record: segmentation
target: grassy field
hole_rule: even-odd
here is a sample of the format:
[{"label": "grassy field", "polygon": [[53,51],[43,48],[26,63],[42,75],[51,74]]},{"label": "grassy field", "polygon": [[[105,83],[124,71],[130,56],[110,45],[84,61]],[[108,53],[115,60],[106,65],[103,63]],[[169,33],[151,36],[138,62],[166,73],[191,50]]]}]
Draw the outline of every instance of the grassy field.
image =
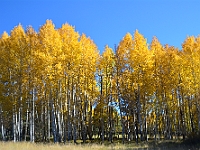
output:
[{"label": "grassy field", "polygon": [[120,144],[118,145],[112,145],[108,146],[97,144],[86,144],[82,145],[80,144],[76,145],[72,144],[64,144],[66,145],[58,144],[43,144],[24,142],[15,142],[17,143],[9,142],[1,142],[0,145],[0,150],[106,150],[119,149],[123,149],[125,150],[126,148],[125,146]]},{"label": "grassy field", "polygon": [[153,141],[148,143],[144,142],[139,144],[134,143],[136,142],[123,144],[119,143],[117,143],[107,144],[109,143],[101,144],[90,143],[86,144],[76,144],[76,145],[72,143],[62,144],[43,144],[39,143],[21,142],[15,142],[17,143],[11,142],[0,142],[0,150],[135,150],[169,150],[194,150],[200,150],[200,146],[199,144],[195,145],[191,144],[185,144],[180,141],[161,141],[157,143],[154,143]]}]

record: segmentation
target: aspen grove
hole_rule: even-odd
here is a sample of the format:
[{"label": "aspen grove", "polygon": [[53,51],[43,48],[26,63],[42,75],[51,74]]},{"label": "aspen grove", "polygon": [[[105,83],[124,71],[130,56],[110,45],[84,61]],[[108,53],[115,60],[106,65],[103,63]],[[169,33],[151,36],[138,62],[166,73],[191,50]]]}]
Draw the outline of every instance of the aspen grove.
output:
[{"label": "aspen grove", "polygon": [[7,141],[56,142],[64,142],[72,141],[75,143],[79,140],[84,141],[96,139],[101,142],[108,141],[112,142],[120,139],[123,143],[127,141],[139,142],[149,140],[150,138],[154,140],[179,138],[184,139],[193,134],[200,135],[200,37],[188,36],[183,43],[181,50],[172,46],[161,44],[155,36],[152,41],[148,46],[147,40],[136,30],[133,35],[127,33],[113,51],[107,44],[101,55],[97,47],[93,41],[84,34],[80,35],[70,24],[63,24],[61,28],[56,29],[51,20],[47,20],[45,24],[41,26],[37,33],[30,25],[25,31],[20,24],[13,29],[9,34],[5,32],[0,36],[0,140]]}]

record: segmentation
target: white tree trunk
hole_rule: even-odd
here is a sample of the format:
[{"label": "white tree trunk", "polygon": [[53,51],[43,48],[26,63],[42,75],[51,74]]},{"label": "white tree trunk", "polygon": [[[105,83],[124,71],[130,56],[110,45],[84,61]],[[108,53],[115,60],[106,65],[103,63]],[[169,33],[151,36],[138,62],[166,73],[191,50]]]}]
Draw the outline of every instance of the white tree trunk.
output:
[{"label": "white tree trunk", "polygon": [[13,138],[14,142],[18,141],[16,139],[16,120],[15,109],[13,107]]},{"label": "white tree trunk", "polygon": [[33,91],[33,104],[32,102],[33,107],[32,105],[33,109],[32,112],[33,110],[32,115],[32,134],[33,138],[32,136],[32,142],[35,142],[35,92],[36,92],[34,88]]},{"label": "white tree trunk", "polygon": [[3,120],[2,107],[0,105],[0,117],[1,121],[0,119],[1,123],[1,130],[3,142],[5,140],[4,129]]}]

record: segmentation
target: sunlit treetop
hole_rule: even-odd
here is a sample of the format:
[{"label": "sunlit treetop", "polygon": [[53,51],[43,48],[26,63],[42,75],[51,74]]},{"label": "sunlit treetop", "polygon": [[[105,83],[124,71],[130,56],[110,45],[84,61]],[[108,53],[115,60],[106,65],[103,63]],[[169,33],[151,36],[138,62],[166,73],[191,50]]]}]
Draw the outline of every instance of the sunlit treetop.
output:
[{"label": "sunlit treetop", "polygon": [[182,49],[184,53],[188,54],[192,54],[193,53],[195,49],[194,50],[195,38],[194,36],[190,36],[188,37],[187,37],[182,45]]}]

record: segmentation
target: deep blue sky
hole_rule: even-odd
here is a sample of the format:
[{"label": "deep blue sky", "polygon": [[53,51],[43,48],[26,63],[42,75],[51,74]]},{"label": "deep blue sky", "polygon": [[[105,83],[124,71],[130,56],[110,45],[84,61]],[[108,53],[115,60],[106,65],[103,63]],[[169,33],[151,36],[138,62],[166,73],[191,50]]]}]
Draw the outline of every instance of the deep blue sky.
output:
[{"label": "deep blue sky", "polygon": [[190,35],[198,36],[200,33],[200,0],[0,0],[0,35],[5,31],[9,33],[13,28],[13,27],[21,23],[24,28],[31,25],[37,30],[45,23],[46,19],[51,19],[57,28],[61,27],[62,24],[67,23],[76,27],[74,29],[80,33],[84,33],[92,38],[97,45],[100,51],[102,52],[106,44],[113,48],[115,43],[117,46],[119,42],[128,31],[133,35],[133,34],[136,29],[147,38],[149,45],[153,36],[156,36],[163,45],[168,44],[181,48],[181,45],[185,38]]}]

